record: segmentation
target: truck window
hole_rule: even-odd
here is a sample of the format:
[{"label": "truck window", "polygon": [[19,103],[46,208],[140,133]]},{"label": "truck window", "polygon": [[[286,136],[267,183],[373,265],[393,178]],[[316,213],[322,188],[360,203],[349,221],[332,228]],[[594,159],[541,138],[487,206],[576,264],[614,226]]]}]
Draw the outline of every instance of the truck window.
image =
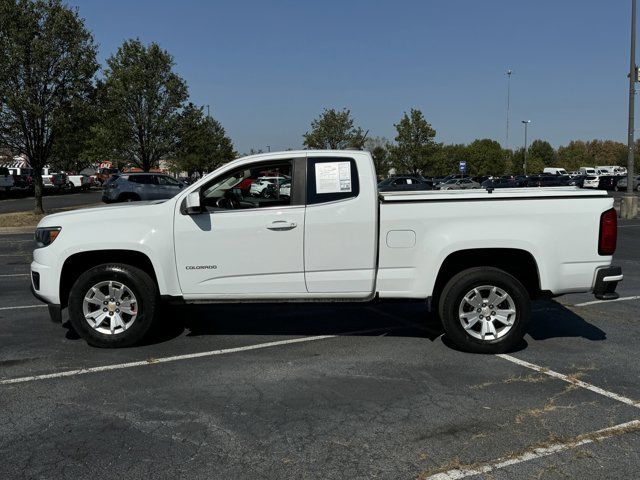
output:
[{"label": "truck window", "polygon": [[307,170],[307,205],[316,204],[348,199],[357,197],[359,193],[359,185],[358,174],[355,160],[350,158],[330,157],[313,157],[308,159]]},{"label": "truck window", "polygon": [[214,179],[202,187],[202,205],[209,211],[247,209],[290,206],[293,192],[293,160],[286,160],[269,163],[258,163],[244,166],[240,169],[232,171]]}]

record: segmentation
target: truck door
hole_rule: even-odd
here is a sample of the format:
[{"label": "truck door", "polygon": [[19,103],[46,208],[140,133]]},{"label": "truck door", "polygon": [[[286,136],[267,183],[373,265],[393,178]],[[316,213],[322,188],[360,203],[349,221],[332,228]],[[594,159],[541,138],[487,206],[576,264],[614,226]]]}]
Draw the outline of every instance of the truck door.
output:
[{"label": "truck door", "polygon": [[[268,298],[293,294],[305,294],[303,245],[305,214],[304,195],[304,176],[296,177],[296,171],[304,172],[304,158],[259,161],[219,174],[200,188],[201,202],[207,211],[193,216],[176,210],[174,228],[175,250],[179,282],[184,295],[207,296],[203,298],[231,298],[235,295],[241,295],[245,298]],[[280,196],[277,188],[268,196],[250,194],[247,184],[261,176],[284,176],[292,181],[290,196]]]},{"label": "truck door", "polygon": [[307,178],[306,193],[307,201],[304,238],[305,278],[307,290],[311,293],[334,293],[338,296],[349,293],[360,293],[363,298],[370,295],[374,288],[377,248],[377,226],[378,204],[374,173],[368,157],[362,156],[363,162],[357,163],[354,158],[323,157],[321,153],[309,154],[307,161]]}]

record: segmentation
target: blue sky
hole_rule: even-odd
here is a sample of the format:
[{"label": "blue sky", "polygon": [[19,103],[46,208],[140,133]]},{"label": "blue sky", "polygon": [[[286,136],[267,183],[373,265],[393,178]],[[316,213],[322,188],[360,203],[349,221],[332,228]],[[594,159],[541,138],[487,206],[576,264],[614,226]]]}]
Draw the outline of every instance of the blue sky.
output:
[{"label": "blue sky", "polygon": [[356,121],[373,136],[395,137],[393,124],[412,107],[421,109],[437,131],[437,141],[448,143],[466,142],[487,136],[505,144],[507,69],[512,68],[510,145],[515,148],[523,144],[523,119],[531,119],[530,138],[544,138],[556,146],[574,139],[606,138],[626,141],[630,0],[397,0],[247,1],[73,0],[99,44],[101,63],[126,39],[137,37],[147,43],[155,41],[174,56],[177,72],[188,82],[192,102],[211,106],[212,115],[221,121],[240,153],[271,146],[272,150],[301,147],[303,134],[323,108],[349,108]]}]

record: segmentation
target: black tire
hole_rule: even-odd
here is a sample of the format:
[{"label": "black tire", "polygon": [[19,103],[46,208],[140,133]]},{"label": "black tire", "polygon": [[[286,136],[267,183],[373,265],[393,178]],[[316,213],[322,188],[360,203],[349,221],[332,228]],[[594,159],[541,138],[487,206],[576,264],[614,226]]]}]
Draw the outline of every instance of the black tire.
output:
[{"label": "black tire", "polygon": [[[527,290],[516,278],[504,271],[493,267],[477,267],[462,271],[451,278],[442,291],[439,302],[439,313],[447,337],[459,348],[467,352],[491,354],[502,353],[513,350],[520,343],[526,332],[527,325],[530,319],[530,300]],[[495,286],[507,293],[514,302],[516,312],[511,329],[497,339],[484,339],[475,338],[465,330],[459,317],[459,308],[466,294],[475,288],[486,285]]]},{"label": "black tire", "polygon": [[[156,313],[156,308],[159,302],[159,296],[156,284],[148,274],[139,268],[124,264],[113,263],[99,265],[81,274],[70,290],[68,305],[70,322],[78,334],[90,345],[103,348],[115,348],[132,346],[141,341],[151,330],[155,321]],[[83,304],[85,296],[92,287],[100,282],[111,280],[125,284],[133,293],[137,300],[137,315],[130,327],[120,333],[112,334],[104,334],[93,329],[84,317]]]}]

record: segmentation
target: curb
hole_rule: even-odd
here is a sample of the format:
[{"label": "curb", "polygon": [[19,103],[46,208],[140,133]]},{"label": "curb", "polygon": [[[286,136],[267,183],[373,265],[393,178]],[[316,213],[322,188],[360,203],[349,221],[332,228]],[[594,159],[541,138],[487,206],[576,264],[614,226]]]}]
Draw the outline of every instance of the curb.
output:
[{"label": "curb", "polygon": [[34,226],[12,227],[0,227],[0,235],[23,234],[33,234],[35,231],[35,224]]}]

